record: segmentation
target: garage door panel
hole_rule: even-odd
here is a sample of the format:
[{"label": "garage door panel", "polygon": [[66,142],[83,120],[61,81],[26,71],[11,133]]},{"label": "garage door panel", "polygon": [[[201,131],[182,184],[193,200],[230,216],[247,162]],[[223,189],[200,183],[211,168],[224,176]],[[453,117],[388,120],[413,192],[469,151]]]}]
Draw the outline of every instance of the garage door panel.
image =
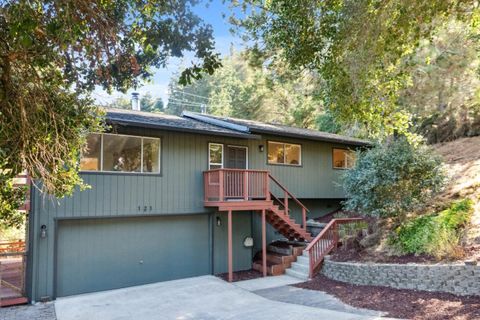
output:
[{"label": "garage door panel", "polygon": [[105,290],[206,274],[210,271],[208,215],[203,215],[185,216],[76,220],[66,220],[59,223],[57,250],[57,297],[75,294]]}]

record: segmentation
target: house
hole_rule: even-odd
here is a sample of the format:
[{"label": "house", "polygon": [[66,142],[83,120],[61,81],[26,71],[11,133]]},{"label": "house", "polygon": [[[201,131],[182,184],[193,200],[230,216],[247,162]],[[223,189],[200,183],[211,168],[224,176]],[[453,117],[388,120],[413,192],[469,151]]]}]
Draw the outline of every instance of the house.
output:
[{"label": "house", "polygon": [[[107,109],[106,120],[110,127],[109,133],[91,134],[88,138],[88,150],[81,157],[82,178],[92,188],[82,191],[76,191],[73,196],[53,201],[32,188],[26,293],[31,301],[47,300],[65,296],[195,276],[250,269],[254,256],[273,240],[286,238],[302,242],[312,239],[305,225],[305,219],[321,216],[337,209],[344,196],[339,180],[343,171],[352,165],[351,150],[368,145],[366,141],[328,133],[279,125],[186,112],[181,116],[147,113],[133,110]],[[262,266],[267,262],[262,255]]]}]

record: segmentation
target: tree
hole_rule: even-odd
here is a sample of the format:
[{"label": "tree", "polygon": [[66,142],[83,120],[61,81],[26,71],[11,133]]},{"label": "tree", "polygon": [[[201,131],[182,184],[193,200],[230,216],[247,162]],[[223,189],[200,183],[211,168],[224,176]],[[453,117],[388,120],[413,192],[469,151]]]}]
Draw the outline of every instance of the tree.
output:
[{"label": "tree", "polygon": [[170,95],[166,111],[173,114],[179,114],[184,110],[200,112],[202,103],[206,105],[208,113],[215,115],[235,117],[270,122],[280,123],[308,128],[315,128],[316,120],[322,105],[312,98],[316,95],[318,78],[315,74],[307,71],[299,73],[290,71],[280,60],[266,68],[262,64],[263,57],[257,55],[253,52],[233,52],[222,61],[223,66],[212,75],[200,79],[185,87],[179,87],[177,78],[172,78],[170,82]]},{"label": "tree", "polygon": [[414,115],[413,120],[415,131],[425,136],[430,143],[452,140],[458,137],[480,134],[480,118],[478,114],[480,110],[479,90],[480,82],[478,70],[480,63],[478,52],[480,46],[479,29],[461,21],[452,19],[446,23],[439,25],[434,31],[431,38],[421,40],[416,51],[405,63],[405,68],[411,76],[412,85],[401,91],[398,104]]},{"label": "tree", "polygon": [[411,84],[411,75],[406,71],[404,63],[415,51],[421,40],[429,38],[436,27],[454,17],[478,26],[478,6],[476,1],[466,0],[350,0],[340,1],[332,0],[322,1],[312,0],[290,1],[272,0],[268,1],[252,0],[243,0],[238,4],[248,13],[240,18],[232,17],[233,23],[240,27],[240,31],[245,30],[251,41],[262,44],[262,50],[274,52],[288,63],[294,69],[307,69],[317,71],[325,81],[322,88],[322,100],[331,114],[342,123],[360,127],[365,136],[380,139],[396,132],[410,135],[411,115],[405,108],[400,107],[398,101],[401,92]]},{"label": "tree", "polygon": [[152,97],[149,93],[144,94],[140,99],[140,107],[141,111],[151,112],[155,112],[159,113],[164,112],[164,107],[163,100],[160,98],[156,98]]},{"label": "tree", "polygon": [[446,182],[446,177],[441,159],[428,146],[410,144],[404,136],[397,139],[380,144],[370,149],[357,153],[356,165],[344,174],[343,183],[347,200],[343,203],[346,209],[356,211],[366,216],[383,217],[393,217],[401,222],[408,212],[424,205],[431,197],[442,189]]},{"label": "tree", "polygon": [[[183,83],[187,83],[205,73],[211,73],[220,66],[217,55],[213,52],[212,29],[191,11],[196,0],[175,0],[167,2],[159,0],[140,1],[128,0],[113,1],[67,0],[11,0],[1,2],[0,7],[0,188],[5,191],[15,175],[25,169],[36,180],[41,191],[60,197],[71,194],[76,186],[85,187],[78,173],[78,156],[84,145],[86,134],[93,130],[101,130],[98,113],[90,98],[90,92],[98,85],[109,91],[113,89],[123,91],[150,77],[154,68],[163,67],[170,56],[181,57],[184,51],[194,51],[198,62],[185,70],[178,79]],[[13,191],[1,193],[0,221],[7,221],[15,207],[2,204],[12,204],[19,200],[19,194]]]}]

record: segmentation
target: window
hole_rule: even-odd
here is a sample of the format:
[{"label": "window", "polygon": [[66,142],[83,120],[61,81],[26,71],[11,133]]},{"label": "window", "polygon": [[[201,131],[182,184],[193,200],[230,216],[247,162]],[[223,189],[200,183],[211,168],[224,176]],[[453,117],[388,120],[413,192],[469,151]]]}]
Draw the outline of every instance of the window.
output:
[{"label": "window", "polygon": [[82,154],[80,162],[80,169],[86,171],[99,171],[101,168],[101,134],[90,134],[87,138],[87,144],[86,148]]},{"label": "window", "polygon": [[85,171],[120,172],[139,173],[160,173],[160,139],[134,136],[109,134],[90,134],[87,138],[87,145],[86,150],[82,154],[80,162],[80,170]]},{"label": "window", "polygon": [[223,150],[224,152],[223,144],[210,143],[209,146],[209,169],[216,169],[223,168]]},{"label": "window", "polygon": [[268,164],[280,164],[296,166],[301,166],[301,145],[295,144],[277,142],[269,141],[268,144]]},{"label": "window", "polygon": [[345,149],[334,148],[333,151],[333,168],[338,169],[346,169],[351,168],[354,166],[355,162],[355,152],[351,150]]}]

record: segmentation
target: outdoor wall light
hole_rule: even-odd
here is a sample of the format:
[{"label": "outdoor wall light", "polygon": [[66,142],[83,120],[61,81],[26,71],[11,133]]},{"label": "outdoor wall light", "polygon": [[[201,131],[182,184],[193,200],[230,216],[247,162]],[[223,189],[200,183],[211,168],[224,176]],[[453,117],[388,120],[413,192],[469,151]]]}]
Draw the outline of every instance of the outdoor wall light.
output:
[{"label": "outdoor wall light", "polygon": [[264,145],[259,145],[258,148],[260,152],[263,152],[264,150]]},{"label": "outdoor wall light", "polygon": [[216,218],[216,224],[219,228],[222,224],[222,222],[220,217],[218,215]]},{"label": "outdoor wall light", "polygon": [[46,225],[42,225],[40,229],[41,229],[40,234],[40,238],[45,239],[47,236],[47,227]]}]

